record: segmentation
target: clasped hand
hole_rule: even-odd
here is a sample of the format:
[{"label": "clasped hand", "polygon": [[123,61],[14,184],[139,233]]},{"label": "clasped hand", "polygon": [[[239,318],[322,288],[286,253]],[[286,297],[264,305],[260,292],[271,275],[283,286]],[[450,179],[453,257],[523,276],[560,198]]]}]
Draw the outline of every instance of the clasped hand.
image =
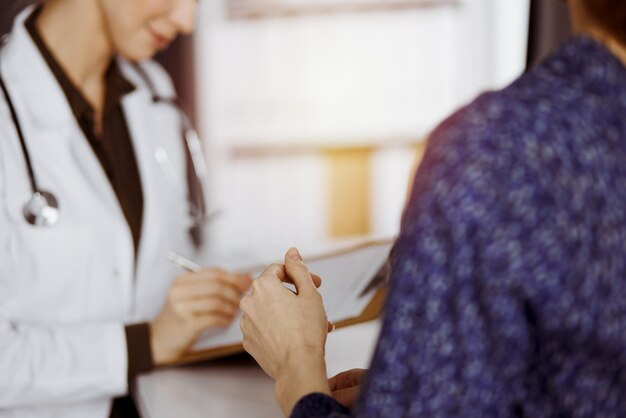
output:
[{"label": "clasped hand", "polygon": [[[244,337],[243,346],[258,362],[268,375],[275,379],[279,377],[281,367],[292,362],[298,362],[300,357],[305,353],[323,357],[328,327],[328,323],[321,296],[316,288],[322,283],[318,277],[310,274],[296,249],[290,249],[286,255],[284,265],[274,264],[268,267],[262,275],[255,280],[252,286],[252,293],[241,300],[240,306],[243,314],[240,325]],[[283,282],[295,284],[296,294],[284,286]]]},{"label": "clasped hand", "polygon": [[[337,399],[347,405],[351,405],[356,397],[362,373],[350,371],[327,381],[324,354],[329,326],[321,295],[317,290],[322,280],[309,272],[297,250],[293,248],[286,253],[284,265],[276,264],[268,267],[262,275],[254,281],[252,293],[241,300],[240,306],[243,314],[240,325],[244,338],[243,342],[245,350],[253,356],[266,373],[276,381],[275,394],[278,402],[287,417],[299,399],[307,394],[315,392],[337,395]],[[286,288],[282,283],[293,283],[297,289],[295,293]]]}]

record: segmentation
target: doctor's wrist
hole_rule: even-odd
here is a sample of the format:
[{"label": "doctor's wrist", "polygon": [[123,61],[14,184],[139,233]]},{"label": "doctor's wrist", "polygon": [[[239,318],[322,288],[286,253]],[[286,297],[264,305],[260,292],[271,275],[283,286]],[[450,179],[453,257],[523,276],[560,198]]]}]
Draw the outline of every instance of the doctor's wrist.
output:
[{"label": "doctor's wrist", "polygon": [[153,359],[155,366],[159,366],[164,365],[175,360],[178,355],[174,351],[165,344],[164,345],[159,337],[160,332],[158,331],[159,327],[155,320],[149,324],[150,334],[150,338],[149,340],[151,355]]},{"label": "doctor's wrist", "polygon": [[181,343],[181,337],[174,331],[172,331],[171,324],[164,324],[158,318],[148,324],[150,336],[149,339],[149,345],[153,362],[155,367],[167,365],[172,363],[180,359],[188,346],[186,337]]}]

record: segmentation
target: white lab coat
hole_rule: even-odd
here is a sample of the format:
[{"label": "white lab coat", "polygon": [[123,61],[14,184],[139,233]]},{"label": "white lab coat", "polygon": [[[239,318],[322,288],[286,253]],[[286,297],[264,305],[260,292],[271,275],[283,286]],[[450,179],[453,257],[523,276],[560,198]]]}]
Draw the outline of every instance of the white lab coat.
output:
[{"label": "white lab coat", "polygon": [[[123,98],[122,104],[135,150],[144,194],[144,214],[139,253],[135,264],[132,236],[115,194],[98,160],[76,121],[62,91],[23,25],[30,9],[18,15],[8,43],[0,52],[0,70],[13,100],[23,129],[40,187],[55,194],[60,204],[60,221],[53,227],[33,227],[22,216],[22,207],[31,195],[27,171],[17,134],[4,98],[0,98],[0,417],[20,417],[107,418],[112,398],[127,393],[127,353],[124,325],[151,319],[160,311],[173,278],[180,273],[166,258],[169,249],[188,254],[193,251],[186,232],[190,224],[179,115],[170,105],[153,103],[148,89],[133,67],[120,61],[125,76],[138,88]],[[171,81],[157,64],[149,62],[143,65],[160,95],[173,96]]]}]

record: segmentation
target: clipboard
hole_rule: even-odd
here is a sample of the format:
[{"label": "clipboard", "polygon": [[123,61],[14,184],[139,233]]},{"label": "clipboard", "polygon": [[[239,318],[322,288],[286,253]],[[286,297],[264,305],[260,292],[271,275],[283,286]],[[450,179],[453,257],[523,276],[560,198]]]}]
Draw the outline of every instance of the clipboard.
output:
[{"label": "clipboard", "polygon": [[[351,277],[351,283],[346,279],[346,285],[350,286],[358,282],[354,289],[344,288],[345,292],[350,293],[349,297],[357,307],[364,306],[352,316],[341,311],[344,304],[341,300],[341,295],[330,303],[335,305],[326,307],[329,320],[334,322],[337,329],[372,320],[379,317],[385,302],[387,291],[386,286],[389,272],[388,257],[395,239],[384,239],[363,242],[358,244],[314,257],[306,258],[305,262],[310,268],[312,272],[317,274],[315,266],[328,270],[333,268],[333,263],[340,264],[339,259],[354,272],[358,272],[358,266],[350,266],[350,257],[366,260],[364,264],[371,261],[371,266],[363,266],[363,271],[369,271],[366,277]],[[202,348],[202,336],[196,346],[181,358],[165,365],[180,365],[215,359],[245,352],[241,341],[233,342],[208,348]],[[239,326],[236,318],[229,328],[234,337]],[[251,272],[262,272],[266,266],[257,266],[243,270]],[[204,344],[211,343],[212,335],[204,336]],[[335,315],[341,317],[341,320],[334,319],[329,309],[335,309]],[[322,284],[321,293],[326,282],[322,274]],[[333,280],[343,280],[336,276]],[[219,340],[219,331],[215,333]],[[377,266],[376,260],[380,262]]]}]

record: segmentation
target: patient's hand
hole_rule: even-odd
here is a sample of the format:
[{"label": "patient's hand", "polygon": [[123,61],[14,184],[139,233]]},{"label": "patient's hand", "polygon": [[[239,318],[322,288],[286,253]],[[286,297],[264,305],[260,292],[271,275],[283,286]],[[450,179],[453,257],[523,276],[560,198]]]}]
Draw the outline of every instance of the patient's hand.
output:
[{"label": "patient's hand", "polygon": [[340,403],[349,408],[353,407],[358,397],[363,380],[368,371],[367,369],[352,369],[338,374],[328,380],[329,386],[333,397]]},{"label": "patient's hand", "polygon": [[[253,284],[253,292],[242,299],[240,305],[243,314],[240,322],[240,326],[244,337],[243,346],[257,361],[267,374],[276,380],[276,397],[285,415],[289,415],[295,404],[302,396],[313,392],[330,393],[327,382],[324,356],[326,339],[328,331],[328,323],[321,296],[316,288],[320,283],[319,278],[311,275],[296,249],[290,249],[286,255],[284,265],[271,265]],[[294,283],[296,290],[296,294],[285,287],[284,282]]]}]

